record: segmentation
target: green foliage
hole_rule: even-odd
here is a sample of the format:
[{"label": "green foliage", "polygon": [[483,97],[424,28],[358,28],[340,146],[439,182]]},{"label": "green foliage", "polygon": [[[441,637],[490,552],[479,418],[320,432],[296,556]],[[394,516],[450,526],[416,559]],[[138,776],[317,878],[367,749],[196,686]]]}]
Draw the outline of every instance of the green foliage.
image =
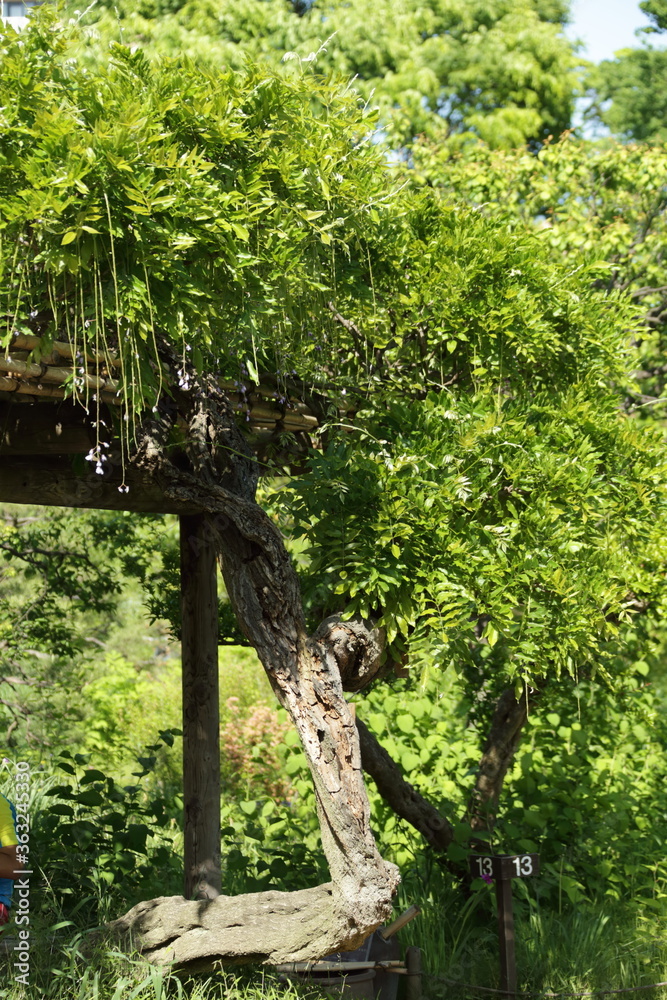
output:
[{"label": "green foliage", "polygon": [[654,23],[651,27],[644,30],[648,33],[667,31],[667,5],[664,0],[646,0],[639,4],[640,8],[650,19]]},{"label": "green foliage", "polygon": [[[431,672],[423,684],[399,680],[392,683],[389,692],[385,685],[377,685],[369,693],[355,699],[356,710],[378,740],[400,767],[407,781],[444,816],[454,822],[464,813],[471,782],[480,754],[480,734],[476,726],[467,724],[467,704],[461,697],[461,686],[453,673],[443,677]],[[421,837],[392,811],[371,785],[369,789],[374,830],[385,856],[390,856],[409,877],[415,867],[427,872],[440,861],[429,861]],[[470,831],[456,828],[465,837]]]},{"label": "green foliage", "polygon": [[259,798],[223,805],[222,816],[223,884],[224,891],[231,894],[269,890],[291,891],[310,887],[315,884],[328,881],[330,876],[321,847],[314,800],[310,792],[309,778],[304,774],[300,782],[305,795],[302,803],[280,804],[269,798]]},{"label": "green foliage", "polygon": [[48,651],[59,657],[70,656],[81,647],[81,633],[72,629],[72,618],[78,605],[101,615],[109,613],[119,589],[116,567],[98,563],[91,556],[94,546],[92,522],[84,516],[74,519],[67,513],[59,511],[47,519],[6,511],[0,526],[0,557],[2,561],[2,622],[0,636],[2,655],[8,664],[23,656],[25,648],[34,648],[40,653]]},{"label": "green foliage", "polygon": [[[279,493],[286,525],[292,520],[305,557],[304,588],[315,618],[332,611],[379,620],[401,649],[426,650],[441,663],[465,663],[479,643],[494,646],[493,668],[511,684],[565,669],[571,673],[599,650],[600,641],[611,638],[633,592],[658,594],[652,567],[661,535],[653,529],[664,508],[661,437],[619,413],[620,391],[629,385],[631,309],[618,293],[599,294],[595,286],[608,272],[604,264],[554,265],[552,249],[518,227],[504,231],[478,214],[436,206],[429,196],[408,202],[407,226],[413,240],[404,244],[401,266],[411,278],[384,315],[370,312],[362,321],[373,328],[373,354],[367,377],[372,396],[355,418],[356,433],[330,431],[328,449],[312,458],[310,475],[293,481]],[[376,302],[386,301],[392,272],[374,269]]]},{"label": "green foliage", "polygon": [[305,582],[316,608],[374,619],[387,629],[389,640],[460,670],[481,645],[494,649],[488,667],[508,684],[523,683],[563,671],[572,674],[593,657],[607,675],[611,666],[602,644],[613,639],[633,595],[656,591],[653,577],[662,536],[655,529],[655,514],[663,508],[660,443],[637,424],[618,416],[613,397],[591,401],[575,390],[535,394],[532,401],[434,393],[418,404],[395,403],[382,411],[366,411],[363,451],[350,435],[313,460],[313,476],[290,484],[297,530],[306,537],[311,560]]},{"label": "green foliage", "polygon": [[[364,142],[373,128],[373,117],[351,95],[301,75],[288,80],[265,68],[242,74],[199,70],[180,62],[152,66],[142,53],[117,44],[108,65],[98,72],[88,72],[67,55],[75,28],[58,26],[55,12],[45,7],[20,39],[7,28],[0,61],[0,88],[9,96],[0,119],[0,274],[4,275],[1,311],[6,315],[5,345],[15,329],[53,338],[121,355],[120,390],[135,420],[141,407],[154,404],[163,384],[163,362],[186,384],[186,367],[236,376],[263,369],[306,376],[319,369],[319,349],[335,334],[333,321],[320,322],[335,287],[357,286],[357,243],[366,228],[375,226],[373,204],[387,198],[378,152]],[[71,391],[88,394],[75,380]]]},{"label": "green foliage", "polygon": [[[4,506],[0,518],[0,670],[3,720],[14,746],[58,747],[71,738],[79,748],[92,749],[123,729],[121,718],[141,688],[141,673],[151,669],[160,673],[170,653],[162,624],[156,622],[146,635],[140,590],[127,579],[140,583],[148,574],[157,575],[162,558],[156,542],[161,519],[120,514]],[[86,699],[72,699],[74,688],[88,693]],[[96,722],[88,726],[93,714]]]},{"label": "green foliage", "polygon": [[[624,694],[619,695],[583,673],[577,684],[554,686],[530,715],[527,730],[508,775],[492,845],[494,853],[539,852],[542,872],[536,883],[514,885],[521,913],[521,900],[537,893],[542,907],[563,913],[570,906],[601,908],[619,906],[640,916],[664,911],[667,900],[667,869],[665,865],[664,818],[667,812],[664,776],[667,735],[661,716],[662,701],[646,679],[648,664],[640,660],[627,666]],[[489,670],[444,683],[434,676],[422,687],[397,681],[388,695],[383,685],[356,701],[358,712],[413,785],[446,816],[454,821],[464,813],[489,723],[487,715],[495,702]],[[426,860],[419,836],[395,816],[371,787],[372,819],[383,851],[399,863],[410,885],[415,869],[427,871],[435,884],[439,884],[436,859]],[[464,853],[469,830],[459,823],[451,856],[457,861]]]},{"label": "green foliage", "polygon": [[373,4],[324,0],[304,5],[304,11],[281,0],[228,0],[214,4],[207,0],[128,0],[95,8],[85,20],[94,24],[84,58],[90,58],[90,46],[121,35],[127,44],[138,43],[146,53],[184,53],[200,62],[239,69],[251,58],[276,67],[287,60],[286,72],[314,62],[319,74],[351,80],[363,97],[379,104],[382,121],[395,142],[410,142],[417,133],[473,133],[498,146],[513,146],[561,132],[568,126],[577,84],[572,46],[562,33],[568,5],[564,2],[482,0],[472,3],[431,0],[428,4],[390,0]]},{"label": "green foliage", "polygon": [[642,324],[634,333],[640,351],[638,369],[641,385],[627,390],[638,404],[652,407],[664,388],[665,309],[663,253],[666,236],[666,209],[667,157],[663,148],[623,144],[615,141],[587,142],[566,135],[560,142],[546,144],[535,157],[522,150],[501,153],[481,144],[460,149],[424,142],[413,148],[414,169],[408,176],[411,181],[432,186],[445,203],[471,205],[491,219],[531,230],[556,261],[569,262],[590,259],[608,262],[608,270],[601,269],[592,286],[604,297],[613,289],[622,289],[631,296],[633,311]]},{"label": "green foliage", "polygon": [[[95,760],[103,759],[107,761],[136,750],[142,738],[148,738],[148,731],[155,731],[157,724],[167,727],[176,726],[179,720],[179,700],[174,689],[170,689],[162,676],[158,680],[147,671],[139,671],[135,665],[117,653],[108,653],[100,666],[100,673],[92,677],[85,685],[85,695],[89,710],[82,746],[84,753],[92,754]],[[154,702],[156,686],[162,682],[163,689],[158,711],[152,713],[149,708]]]},{"label": "green foliage", "polygon": [[665,866],[664,819],[667,815],[664,774],[667,735],[652,688],[645,680],[646,663],[638,662],[621,697],[595,682],[584,678],[572,689],[552,693],[545,711],[534,713],[507,788],[507,799],[498,833],[501,843],[516,850],[538,850],[541,856],[540,899],[560,909],[565,898],[578,906],[586,900],[607,900],[646,914],[663,910],[667,896],[667,870]]},{"label": "green foliage", "polygon": [[[599,119],[617,136],[642,142],[663,143],[667,137],[667,104],[665,100],[665,84],[667,80],[667,51],[646,44],[639,48],[628,48],[616,53],[614,60],[605,60],[590,70],[587,79],[593,100],[587,113],[589,117]],[[648,35],[667,31],[667,6],[664,0],[646,0],[638,5],[653,23],[640,31]]]},{"label": "green foliage", "polygon": [[[166,833],[174,805],[161,796],[147,797],[139,783],[120,786],[112,776],[96,767],[89,767],[89,756],[61,751],[54,763],[61,773],[61,784],[52,785],[46,793],[51,802],[38,816],[33,828],[33,839],[40,844],[40,863],[47,880],[50,895],[42,900],[43,904],[57,907],[65,917],[85,910],[88,922],[104,921],[115,908],[138,901],[152,887],[156,894],[165,894],[166,884],[172,883],[175,893],[180,883],[180,862],[173,853],[171,841]],[[180,731],[162,731],[158,743],[145,748],[150,755],[138,757],[136,777],[140,779],[153,770],[160,750],[164,745],[171,746]]]},{"label": "green foliage", "polygon": [[[181,638],[180,554],[178,536],[178,523],[176,517],[166,519],[163,530],[160,535],[160,560],[150,573],[141,576],[144,603],[151,622],[164,621],[169,623],[171,636],[179,642]],[[241,632],[226,595],[224,581],[218,572],[218,632],[220,644],[235,646],[248,645],[247,639]]]},{"label": "green foliage", "polygon": [[594,94],[594,101],[588,115],[595,116],[615,134],[624,139],[645,142],[664,143],[667,138],[667,102],[665,98],[665,90],[667,83],[667,50],[646,45],[642,48],[621,50],[614,60],[605,60],[589,72],[587,82]]},{"label": "green foliage", "polygon": [[[420,399],[429,388],[447,389],[452,397],[478,391],[523,396],[541,388],[563,389],[576,383],[594,394],[601,378],[621,379],[628,361],[627,340],[629,312],[620,296],[594,296],[590,281],[598,275],[594,260],[582,260],[574,267],[554,262],[533,234],[508,228],[463,207],[440,204],[427,192],[404,201],[405,219],[395,221],[398,248],[383,268],[382,256],[373,268],[373,310],[355,310],[362,329],[369,328],[366,366],[368,385],[375,395],[397,396],[401,388]],[[394,248],[384,246],[384,257]]]},{"label": "green foliage", "polygon": [[[22,46],[9,42],[2,65],[12,78],[24,71],[31,101],[17,94],[4,113],[31,134],[31,155],[18,157],[20,128],[7,133],[7,247],[28,227],[42,249],[29,273],[11,268],[18,303],[7,312],[29,321],[38,291],[46,337],[69,324],[71,334],[112,347],[122,327],[126,390],[136,404],[153,401],[159,386],[153,334],[191,355],[196,368],[298,371],[373,394],[353,436],[333,441],[324,458],[314,460],[315,474],[292,486],[295,505],[285,513],[307,535],[313,606],[376,617],[401,645],[423,646],[432,632],[441,663],[466,656],[471,642],[489,644],[510,682],[577,667],[609,639],[633,589],[641,594],[654,586],[642,563],[663,503],[658,442],[619,414],[615,386],[627,380],[629,309],[620,295],[597,295],[590,282],[604,279],[606,268],[561,266],[533,236],[501,229],[475,212],[452,211],[429,196],[389,197],[378,151],[353,144],[369,132],[370,118],[342,93],[317,84],[318,109],[312,110],[313,81],[301,76],[213,74],[174,64],[164,68],[119,47],[101,80],[64,58],[69,40],[43,15]],[[64,313],[43,308],[73,295],[96,310],[90,328]],[[61,216],[52,204],[54,171],[69,170]],[[78,226],[87,210],[96,211],[96,233]],[[325,303],[331,294],[346,321],[338,324]],[[332,511],[332,482],[340,493]]]},{"label": "green foliage", "polygon": [[[572,906],[605,909],[616,905],[640,918],[664,911],[667,900],[667,869],[665,865],[664,818],[667,812],[664,775],[667,734],[661,717],[661,701],[646,678],[647,664],[640,660],[628,666],[624,693],[620,696],[586,675],[576,685],[553,688],[530,715],[527,730],[507,779],[492,846],[495,853],[539,852],[542,872],[534,883],[516,883],[517,905],[527,915],[520,901],[538,894],[541,907],[560,913]],[[495,701],[487,675],[479,674],[476,688],[468,676],[447,684],[431,679],[423,688],[399,682],[389,694],[380,686],[356,702],[358,712],[403,771],[405,778],[452,821],[464,813],[488,725],[486,714]],[[398,862],[410,884],[415,870],[424,870],[438,884],[436,859],[426,860],[419,837],[393,813],[371,788],[373,822],[383,851]],[[459,861],[470,832],[459,823],[451,856]]]}]

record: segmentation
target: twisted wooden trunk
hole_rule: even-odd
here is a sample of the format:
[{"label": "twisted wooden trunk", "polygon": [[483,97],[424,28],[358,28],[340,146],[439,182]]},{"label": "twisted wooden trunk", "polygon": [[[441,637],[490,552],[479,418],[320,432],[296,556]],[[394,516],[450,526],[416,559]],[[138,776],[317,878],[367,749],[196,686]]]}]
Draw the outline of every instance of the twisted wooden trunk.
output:
[{"label": "twisted wooden trunk", "polygon": [[[398,879],[397,869],[380,858],[372,834],[356,724],[344,696],[344,686],[353,691],[379,670],[383,637],[365,624],[328,619],[310,636],[306,632],[297,577],[279,533],[254,498],[259,468],[237,425],[237,401],[228,398],[213,379],[174,394],[158,415],[140,426],[136,450],[128,461],[119,464],[112,446],[100,474],[77,472],[67,454],[83,452],[89,430],[64,403],[59,428],[30,430],[30,419],[49,423],[41,407],[5,406],[0,463],[0,500],[179,513],[182,518],[182,562],[195,590],[184,587],[186,686],[186,811],[186,885],[204,898],[167,897],[140,903],[111,926],[111,932],[125,936],[152,962],[173,963],[182,970],[203,970],[221,962],[306,960],[355,946],[389,917]],[[293,893],[268,892],[231,898],[219,895],[215,824],[219,800],[215,675],[214,592],[205,589],[215,563],[219,557],[229,597],[241,629],[258,653],[278,699],[290,714],[299,734],[313,778],[324,847],[332,878],[328,884]],[[176,462],[168,444],[176,426],[185,430],[183,449]],[[48,456],[33,457],[40,433]],[[187,829],[188,802],[195,829]]]}]

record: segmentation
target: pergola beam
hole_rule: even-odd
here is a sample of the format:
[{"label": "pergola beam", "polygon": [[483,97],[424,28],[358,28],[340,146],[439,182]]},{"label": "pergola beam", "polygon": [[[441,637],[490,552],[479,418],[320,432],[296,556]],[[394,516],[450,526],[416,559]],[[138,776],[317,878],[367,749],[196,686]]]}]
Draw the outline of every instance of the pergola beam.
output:
[{"label": "pergola beam", "polygon": [[12,455],[87,454],[95,443],[95,433],[90,418],[82,407],[76,407],[62,403],[52,403],[44,405],[14,404],[0,400],[0,456]]},{"label": "pergola beam", "polygon": [[107,467],[103,476],[97,475],[91,463],[81,473],[75,470],[70,456],[40,456],[39,460],[23,456],[5,455],[0,451],[0,502],[93,509],[124,510],[140,513],[179,514],[196,514],[202,512],[194,502],[165,496],[162,484],[157,479],[130,467],[123,473],[121,465]]}]

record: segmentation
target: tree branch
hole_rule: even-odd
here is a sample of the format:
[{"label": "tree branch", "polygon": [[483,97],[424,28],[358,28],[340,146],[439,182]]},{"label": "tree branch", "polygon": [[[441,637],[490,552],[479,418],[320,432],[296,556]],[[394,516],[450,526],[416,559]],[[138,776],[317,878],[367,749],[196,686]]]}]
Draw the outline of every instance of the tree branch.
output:
[{"label": "tree branch", "polygon": [[635,290],[629,295],[633,299],[639,299],[649,295],[667,292],[667,285],[661,285],[663,286],[651,287],[643,287]]},{"label": "tree branch", "polygon": [[351,321],[344,318],[336,309],[333,303],[329,301],[328,307],[336,322],[340,324],[351,336],[357,353],[360,357],[364,357],[363,344],[363,337],[358,327]]},{"label": "tree branch", "polygon": [[433,849],[440,852],[445,851],[453,839],[453,827],[414,787],[405,780],[399,767],[366,726],[361,719],[357,718],[357,730],[359,734],[362,768],[373,780],[381,796],[395,812],[413,826],[426,840]]},{"label": "tree branch", "polygon": [[372,624],[355,620],[342,621],[340,615],[332,615],[324,620],[313,635],[315,641],[325,641],[331,646],[338,663],[344,690],[354,692],[364,689],[383,669],[382,656],[385,640],[385,631],[372,628]]}]

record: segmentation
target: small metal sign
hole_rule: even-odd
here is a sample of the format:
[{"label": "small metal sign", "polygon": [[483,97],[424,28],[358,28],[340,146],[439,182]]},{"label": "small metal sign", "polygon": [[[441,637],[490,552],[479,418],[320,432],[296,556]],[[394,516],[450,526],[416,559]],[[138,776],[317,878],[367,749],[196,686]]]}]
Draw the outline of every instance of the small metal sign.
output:
[{"label": "small metal sign", "polygon": [[539,874],[539,855],[535,853],[524,853],[526,854],[492,856],[488,855],[470,855],[469,860],[469,870],[471,875],[475,877],[490,877],[496,880],[503,880],[535,876]]},{"label": "small metal sign", "polygon": [[517,978],[516,969],[513,913],[512,898],[512,879],[531,877],[539,874],[539,855],[535,853],[510,855],[482,855],[474,854],[469,856],[469,870],[472,876],[495,880],[498,915],[498,927],[500,951],[500,989],[509,999],[515,995]]}]

